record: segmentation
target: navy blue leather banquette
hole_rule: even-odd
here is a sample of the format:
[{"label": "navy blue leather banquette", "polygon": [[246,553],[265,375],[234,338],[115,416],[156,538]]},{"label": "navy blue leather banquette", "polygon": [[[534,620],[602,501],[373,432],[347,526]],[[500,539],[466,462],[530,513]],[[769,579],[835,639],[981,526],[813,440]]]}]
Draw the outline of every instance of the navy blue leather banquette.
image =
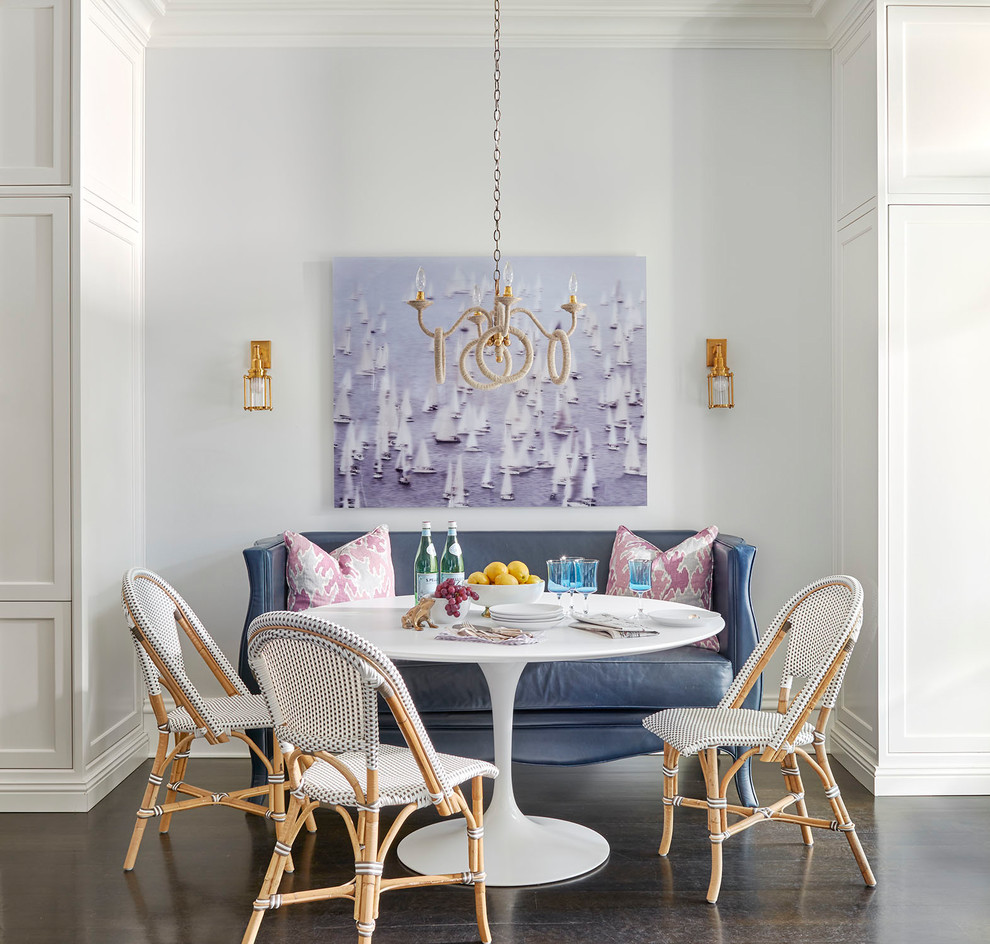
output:
[{"label": "navy blue leather banquette", "polygon": [[[736,536],[720,534],[714,545],[712,608],[725,618],[719,653],[693,646],[642,655],[578,662],[529,664],[521,676],[515,699],[513,759],[521,763],[571,765],[601,762],[658,750],[661,743],[640,724],[645,716],[662,708],[710,706],[718,701],[755,646],[758,634],[750,596],[751,573],[756,549]],[[443,752],[492,759],[493,749],[490,706],[485,679],[476,665],[443,663],[399,662],[401,670],[435,746]],[[495,560],[523,559],[542,574],[545,560],[563,555],[599,558],[599,592],[604,592],[614,531],[467,532],[460,536],[470,568]],[[281,535],[260,540],[243,551],[248,570],[250,595],[239,659],[239,672],[252,691],[258,690],[246,660],[246,631],[252,620],[262,613],[286,608],[286,549]],[[412,593],[412,563],[419,540],[419,532],[391,532],[390,537],[397,595]],[[695,532],[670,530],[636,532],[662,550],[670,549]],[[308,539],[329,551],[356,538],[361,532],[303,532]],[[755,804],[748,763],[735,780],[744,804]],[[381,716],[383,741],[403,743],[387,708]],[[762,689],[758,683],[747,699],[746,707],[759,707]],[[254,782],[264,783],[264,768],[255,762]],[[361,626],[348,626],[360,634]]]}]

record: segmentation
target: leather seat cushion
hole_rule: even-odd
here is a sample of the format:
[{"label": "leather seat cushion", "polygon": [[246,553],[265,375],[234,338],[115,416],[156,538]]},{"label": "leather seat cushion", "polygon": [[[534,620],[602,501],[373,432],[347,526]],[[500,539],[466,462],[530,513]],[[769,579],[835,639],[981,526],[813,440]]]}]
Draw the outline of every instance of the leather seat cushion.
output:
[{"label": "leather seat cushion", "polygon": [[[669,707],[708,706],[716,704],[732,680],[732,665],[726,657],[709,650],[689,646],[666,651],[599,660],[567,662],[532,663],[524,669],[517,690],[515,704],[517,712],[539,709],[543,711],[639,709],[653,711]],[[490,711],[488,688],[480,668],[471,664],[418,662],[407,661],[397,663],[420,714]],[[518,714],[515,721],[517,726],[524,721]]]}]

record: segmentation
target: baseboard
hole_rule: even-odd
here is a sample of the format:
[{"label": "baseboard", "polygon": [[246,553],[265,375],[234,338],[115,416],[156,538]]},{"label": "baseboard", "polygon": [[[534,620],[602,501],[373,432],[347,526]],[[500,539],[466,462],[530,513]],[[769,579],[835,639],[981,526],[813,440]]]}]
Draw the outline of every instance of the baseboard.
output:
[{"label": "baseboard", "polygon": [[832,758],[870,792],[876,793],[877,762],[875,749],[847,727],[837,721],[829,727],[827,750]]},{"label": "baseboard", "polygon": [[968,763],[959,763],[964,758],[912,754],[894,755],[878,762],[875,749],[843,725],[836,723],[829,732],[829,752],[838,763],[876,796],[958,796],[990,794],[990,765],[975,765],[971,763],[972,756],[965,758]]},{"label": "baseboard", "polygon": [[[233,738],[226,742],[214,745],[210,744],[201,737],[193,740],[192,749],[192,756],[207,756],[214,759],[219,759],[227,757],[243,757],[249,754],[249,748],[239,739]],[[156,752],[159,734],[155,717],[150,704],[146,702],[142,714],[144,730],[148,740],[146,757],[153,758]],[[166,706],[167,710],[171,710],[175,706],[169,701]]]},{"label": "baseboard", "polygon": [[930,768],[884,766],[877,770],[874,793],[877,797],[894,796],[965,796],[990,794],[990,770],[986,767],[947,767]]},{"label": "baseboard", "polygon": [[97,758],[82,772],[71,770],[22,770],[23,779],[14,779],[17,771],[4,771],[4,779],[0,783],[0,812],[27,812],[31,813],[54,812],[88,812],[147,759],[147,740],[144,730],[136,727]]}]

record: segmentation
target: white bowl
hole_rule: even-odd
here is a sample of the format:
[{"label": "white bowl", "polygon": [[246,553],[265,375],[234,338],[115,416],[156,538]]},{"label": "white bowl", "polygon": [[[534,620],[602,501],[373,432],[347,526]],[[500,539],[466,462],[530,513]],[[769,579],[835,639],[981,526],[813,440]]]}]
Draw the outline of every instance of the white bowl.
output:
[{"label": "white bowl", "polygon": [[545,589],[545,582],[541,579],[538,583],[514,585],[484,585],[472,584],[468,586],[478,594],[478,601],[473,601],[477,606],[488,607],[509,604],[521,604],[537,602],[543,594]]}]

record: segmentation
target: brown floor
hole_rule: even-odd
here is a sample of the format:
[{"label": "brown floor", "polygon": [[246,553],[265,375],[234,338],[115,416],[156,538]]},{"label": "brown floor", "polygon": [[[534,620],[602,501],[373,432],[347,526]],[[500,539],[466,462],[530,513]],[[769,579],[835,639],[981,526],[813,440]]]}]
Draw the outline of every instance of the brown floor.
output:
[{"label": "brown floor", "polygon": [[[611,843],[611,858],[595,872],[567,883],[529,888],[490,888],[489,907],[495,944],[574,942],[663,942],[693,944],[973,944],[990,941],[990,798],[874,798],[838,768],[837,776],[880,885],[866,889],[842,835],[818,831],[813,849],[803,847],[797,829],[776,824],[757,827],[726,843],[724,884],[718,906],[705,903],[710,852],[702,812],[678,809],[678,830],[669,859],[658,858],[659,756],[582,768],[515,767],[516,791],[524,811],[573,819],[601,831]],[[0,814],[0,940],[6,944],[238,944],[273,846],[271,823],[230,810],[202,809],[175,818],[170,837],[159,837],[150,826],[134,872],[125,875],[120,869],[150,761],[88,814]],[[385,897],[374,940],[380,944],[451,944],[477,941],[471,890],[460,887],[401,891]],[[284,908],[266,916],[257,943],[357,941],[347,901]],[[336,813],[319,813],[320,831],[297,842],[294,887],[343,881],[349,865],[349,846]],[[191,763],[190,780],[221,788],[247,776],[247,762],[228,760]],[[780,777],[770,765],[759,765],[757,784],[771,797]],[[684,793],[701,785],[694,760],[681,760]],[[806,782],[812,814],[826,816],[826,801]],[[406,828],[431,821],[433,812],[417,812]],[[392,860],[385,874],[401,874],[402,866]]]}]

